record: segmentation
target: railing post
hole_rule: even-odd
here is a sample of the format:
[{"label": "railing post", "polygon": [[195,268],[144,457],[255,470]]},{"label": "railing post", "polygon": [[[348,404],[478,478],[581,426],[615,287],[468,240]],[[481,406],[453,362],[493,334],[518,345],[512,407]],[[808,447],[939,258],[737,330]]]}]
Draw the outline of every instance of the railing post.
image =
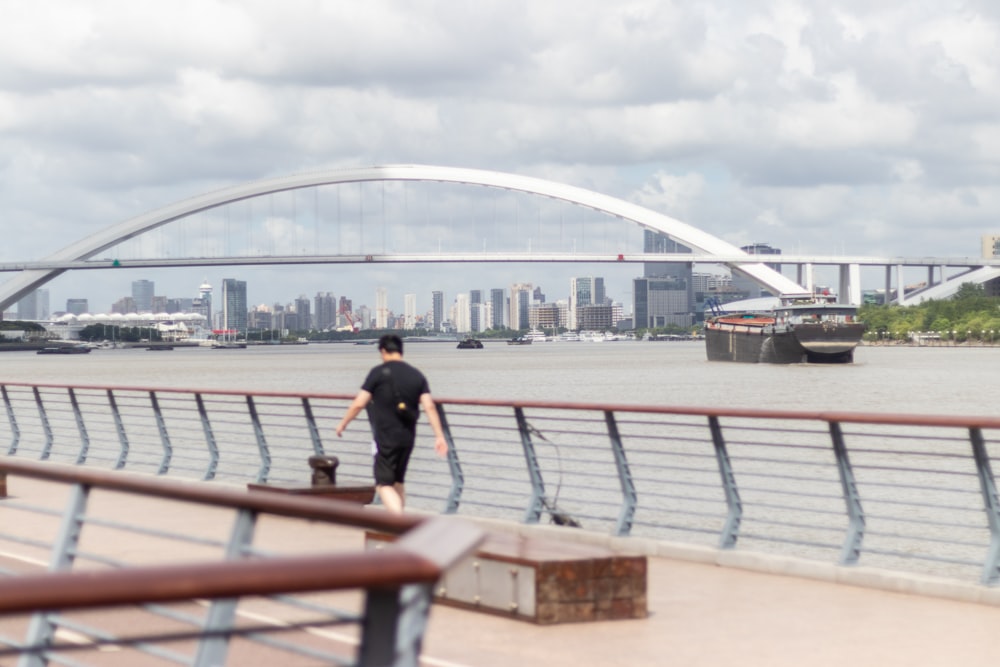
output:
[{"label": "railing post", "polygon": [[168,472],[170,463],[172,458],[172,447],[164,418],[161,411],[156,394],[154,390],[150,390],[149,395],[164,453],[157,474],[162,475]]},{"label": "railing post", "polygon": [[358,655],[358,667],[418,667],[421,648],[432,596],[432,584],[410,584],[397,589],[384,590],[372,589],[367,590],[361,640]]},{"label": "railing post", "polygon": [[38,386],[36,386],[32,388],[40,419],[45,437],[44,445],[40,457],[41,460],[47,460],[50,456],[53,445],[53,434]]},{"label": "railing post", "polygon": [[993,585],[1000,581],[1000,501],[984,439],[981,429],[973,426],[969,431],[972,448],[991,537],[989,549],[985,560],[980,582],[986,585]]},{"label": "railing post", "polygon": [[12,404],[9,397],[6,385],[0,385],[0,392],[3,398],[8,419],[12,433],[12,439],[7,451],[7,455],[12,456],[16,453],[20,439],[20,431]]},{"label": "railing post", "polygon": [[840,565],[853,565],[859,561],[866,524],[865,517],[852,467],[851,467],[845,442],[840,424],[830,421],[829,428],[849,520],[848,531],[841,552]]},{"label": "railing post", "polygon": [[256,483],[266,483],[271,464],[271,459],[269,450],[253,397],[248,394],[246,399],[248,410],[253,426],[261,462]]},{"label": "railing post", "polygon": [[605,419],[611,444],[621,488],[623,500],[616,528],[616,534],[620,536],[626,536],[630,534],[637,503],[637,494],[613,411],[605,411]]},{"label": "railing post", "polygon": [[[233,628],[238,598],[214,599],[206,615],[204,630],[210,635],[199,640],[196,655],[192,663],[193,667],[213,667],[226,664],[226,658],[229,642],[228,631]],[[225,560],[236,560],[243,557],[246,547],[252,543],[257,517],[256,510],[242,509],[237,513],[225,554]]]},{"label": "railing post", "polygon": [[716,458],[727,506],[727,518],[720,536],[719,549],[731,549],[735,547],[737,542],[743,513],[743,508],[726,444],[718,417],[711,415],[708,419]]},{"label": "railing post", "polygon": [[107,395],[120,445],[119,455],[114,467],[117,470],[125,467],[129,450],[129,442],[122,418],[112,388],[107,389]]},{"label": "railing post", "polygon": [[69,388],[68,392],[76,423],[81,440],[81,447],[76,460],[76,465],[81,465],[85,463],[89,450],[90,442],[83,417],[75,392],[73,388]]},{"label": "railing post", "polygon": [[315,455],[323,455],[325,454],[319,429],[316,422],[308,397],[302,397],[302,401],[303,411]]},{"label": "railing post", "polygon": [[217,444],[205,406],[203,398],[201,393],[195,393],[195,399],[204,434],[209,455],[209,463],[203,478],[205,480],[210,480],[214,479],[217,469],[219,460],[219,452]]},{"label": "railing post", "polygon": [[447,459],[452,483],[444,512],[446,514],[453,514],[457,513],[464,488],[464,477],[446,415],[443,405],[437,404],[438,414],[448,447]]},{"label": "railing post", "polygon": [[[74,484],[71,488],[68,505],[63,515],[58,534],[53,543],[48,570],[52,572],[71,570],[79,542],[90,490],[90,486],[83,484]],[[37,612],[31,617],[24,645],[35,648],[26,650],[19,659],[18,667],[45,667],[48,663],[48,658],[44,655],[45,647],[51,645],[56,629],[46,612]]]},{"label": "railing post", "polygon": [[532,488],[532,496],[523,521],[529,524],[538,523],[545,503],[545,490],[541,472],[527,422],[521,407],[515,407],[514,411],[525,457],[528,473]]}]

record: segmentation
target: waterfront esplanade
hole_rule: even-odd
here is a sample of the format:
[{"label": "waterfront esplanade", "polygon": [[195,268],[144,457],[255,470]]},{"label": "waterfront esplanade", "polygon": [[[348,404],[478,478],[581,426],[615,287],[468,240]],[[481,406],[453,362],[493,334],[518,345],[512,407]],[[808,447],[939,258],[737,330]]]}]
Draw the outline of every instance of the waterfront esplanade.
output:
[{"label": "waterfront esplanade", "polygon": [[[964,282],[985,283],[1000,277],[1000,259],[966,258],[781,255],[781,266],[795,265],[797,272],[794,281],[733,245],[682,221],[626,201],[582,188],[528,176],[491,171],[426,165],[392,165],[333,169],[253,181],[192,197],[110,226],[74,242],[42,260],[0,264],[0,272],[17,273],[0,287],[0,310],[65,272],[71,270],[194,266],[363,263],[560,262],[592,263],[611,262],[670,262],[719,264],[744,274],[773,293],[785,295],[812,293],[814,286],[813,270],[820,265],[837,267],[839,274],[838,291],[842,299],[858,305],[861,301],[861,267],[883,267],[885,292],[901,304],[949,296]],[[693,251],[685,254],[649,254],[632,251],[632,244],[586,249],[554,232],[564,221],[538,223],[538,238],[548,235],[553,242],[546,246],[511,247],[481,248],[472,243],[447,249],[430,246],[419,250],[382,247],[377,251],[365,251],[363,244],[323,252],[304,238],[294,252],[278,252],[264,239],[240,254],[221,248],[211,252],[174,254],[153,250],[133,259],[122,260],[115,251],[126,243],[142,242],[150,233],[243,201],[252,212],[255,200],[265,201],[279,193],[294,193],[327,186],[374,183],[393,184],[414,182],[485,187],[563,202],[601,214],[611,223],[632,230],[651,230],[663,234]],[[365,238],[365,233],[389,237],[384,216],[373,221],[362,212],[341,235]],[[441,221],[420,215],[409,215],[405,223],[411,238],[426,240],[441,231]],[[904,269],[920,266],[928,272],[922,288],[906,292]],[[226,219],[227,238],[231,227],[249,223]],[[505,235],[512,229],[509,215],[502,218]]]}]

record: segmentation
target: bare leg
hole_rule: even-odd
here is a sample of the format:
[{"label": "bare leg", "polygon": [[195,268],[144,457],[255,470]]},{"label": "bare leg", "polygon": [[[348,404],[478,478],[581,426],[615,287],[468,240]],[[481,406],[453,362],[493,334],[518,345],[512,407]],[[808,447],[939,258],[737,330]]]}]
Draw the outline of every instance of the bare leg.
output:
[{"label": "bare leg", "polygon": [[403,510],[403,497],[401,494],[401,488],[398,490],[396,489],[402,485],[397,484],[393,486],[385,485],[376,486],[376,490],[381,501],[386,510],[393,513],[401,514]]}]

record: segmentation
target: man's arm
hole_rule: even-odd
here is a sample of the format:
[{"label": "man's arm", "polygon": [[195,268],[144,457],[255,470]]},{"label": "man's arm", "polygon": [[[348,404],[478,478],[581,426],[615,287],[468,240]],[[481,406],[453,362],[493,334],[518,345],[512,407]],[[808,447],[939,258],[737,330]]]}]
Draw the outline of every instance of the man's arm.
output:
[{"label": "man's arm", "polygon": [[437,409],[433,399],[429,393],[425,393],[420,395],[420,404],[427,415],[430,424],[435,434],[435,441],[434,446],[437,453],[442,456],[446,455],[448,451],[448,446]]},{"label": "man's arm", "polygon": [[349,406],[343,418],[336,428],[336,435],[342,438],[342,433],[350,422],[364,409],[371,400],[372,394],[366,390],[361,389]]}]

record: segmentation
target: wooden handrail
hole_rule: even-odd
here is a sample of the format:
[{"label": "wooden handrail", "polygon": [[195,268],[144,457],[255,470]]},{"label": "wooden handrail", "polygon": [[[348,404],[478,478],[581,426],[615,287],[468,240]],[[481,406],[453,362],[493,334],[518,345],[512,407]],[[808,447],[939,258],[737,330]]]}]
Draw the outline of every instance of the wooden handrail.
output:
[{"label": "wooden handrail", "polygon": [[377,530],[398,534],[414,528],[426,519],[417,516],[392,514],[387,512],[363,508],[354,503],[332,500],[272,493],[249,492],[207,484],[182,483],[162,478],[151,478],[119,472],[104,471],[48,462],[36,462],[2,458],[0,462],[0,472],[43,480],[72,484],[82,484],[96,488],[236,509],[247,509],[280,516],[331,522],[347,526]]}]

